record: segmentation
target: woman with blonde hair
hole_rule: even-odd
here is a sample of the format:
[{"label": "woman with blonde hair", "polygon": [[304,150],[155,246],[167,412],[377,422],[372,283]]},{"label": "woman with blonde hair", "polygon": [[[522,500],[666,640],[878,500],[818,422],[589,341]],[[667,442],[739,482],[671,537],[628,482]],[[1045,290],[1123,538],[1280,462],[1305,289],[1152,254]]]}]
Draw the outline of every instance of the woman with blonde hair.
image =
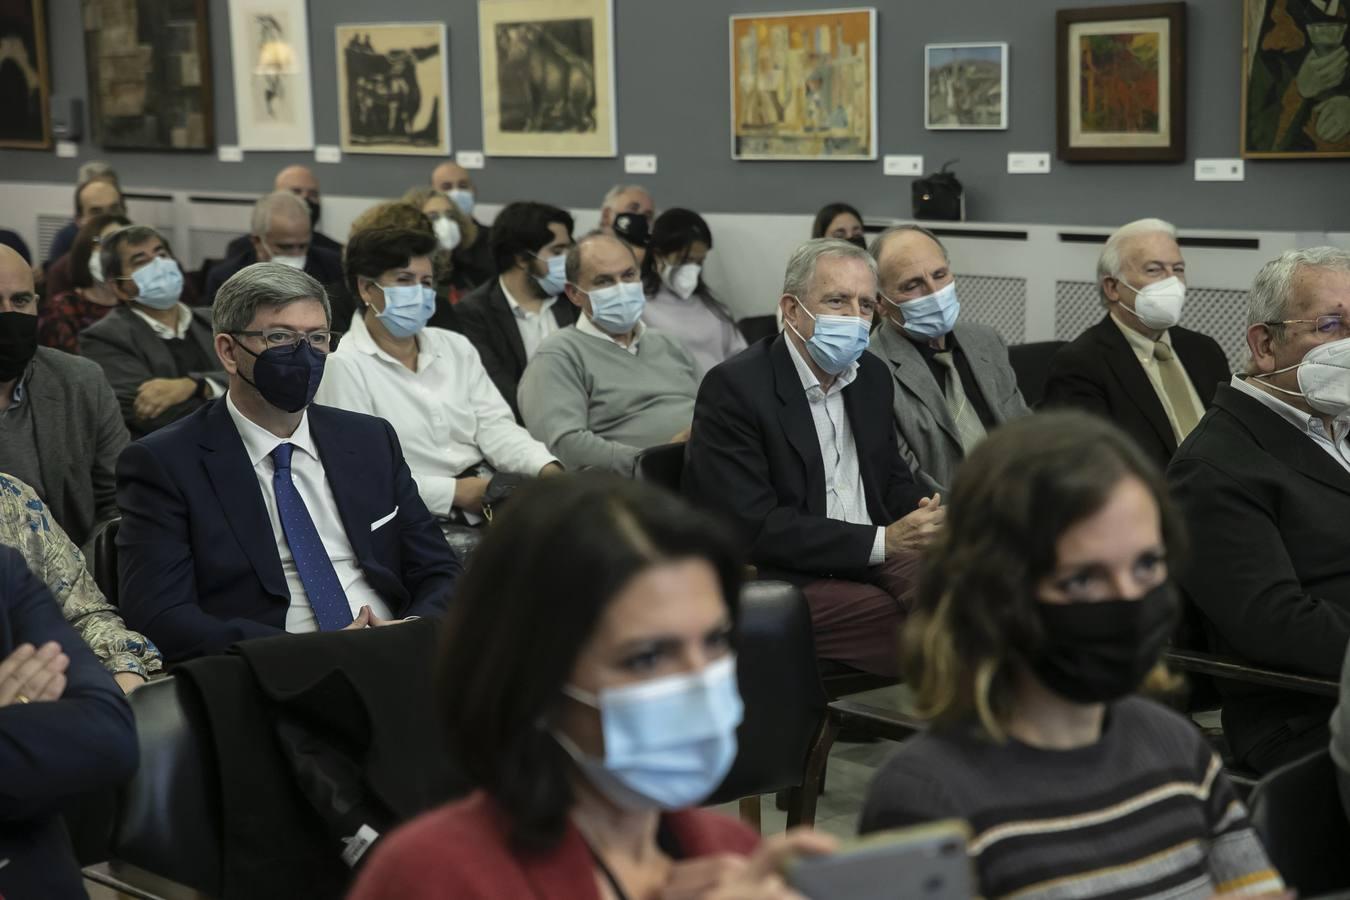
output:
[{"label": "woman with blonde hair", "polygon": [[438,294],[445,296],[452,305],[459,302],[462,296],[476,286],[468,274],[455,266],[455,251],[474,244],[478,237],[478,227],[472,218],[464,214],[447,194],[434,188],[412,188],[403,196],[403,202],[416,206],[431,222],[439,246],[433,255],[433,282]]},{"label": "woman with blonde hair", "polygon": [[998,429],[967,458],[954,481],[944,535],[925,561],[916,606],[905,629],[901,665],[931,729],[905,743],[869,788],[859,830],[866,832],[952,817],[968,821],[981,896],[1035,898],[1081,896],[1206,898],[1229,891],[1253,895],[1284,890],[1214,752],[1189,720],[1136,692],[1173,686],[1160,660],[1177,620],[1179,599],[1169,576],[1169,562],[1182,551],[1182,528],[1157,470],[1127,436],[1110,423],[1081,413],[1053,413],[1017,420]]}]

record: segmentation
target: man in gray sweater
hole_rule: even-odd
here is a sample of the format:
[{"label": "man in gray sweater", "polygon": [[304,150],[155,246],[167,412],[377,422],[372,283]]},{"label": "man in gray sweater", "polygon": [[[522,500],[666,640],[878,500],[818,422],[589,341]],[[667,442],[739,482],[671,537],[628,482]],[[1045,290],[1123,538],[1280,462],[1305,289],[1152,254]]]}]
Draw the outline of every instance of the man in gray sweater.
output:
[{"label": "man in gray sweater", "polygon": [[695,363],[680,342],[648,329],[640,320],[645,302],[634,251],[611,235],[587,235],[569,250],[566,260],[566,296],[582,313],[576,324],[545,339],[523,373],[517,396],[524,424],[568,469],[601,468],[631,476],[641,449],[687,439],[698,384]]}]

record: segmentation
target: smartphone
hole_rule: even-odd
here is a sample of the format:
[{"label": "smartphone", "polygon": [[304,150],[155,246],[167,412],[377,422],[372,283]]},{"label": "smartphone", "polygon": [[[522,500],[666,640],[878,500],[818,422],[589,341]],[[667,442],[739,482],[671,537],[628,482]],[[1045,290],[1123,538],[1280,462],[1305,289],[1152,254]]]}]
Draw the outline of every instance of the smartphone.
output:
[{"label": "smartphone", "polygon": [[839,852],[825,856],[796,856],[786,863],[782,872],[786,881],[794,890],[813,900],[893,900],[897,898],[923,898],[927,900],[968,900],[976,895],[976,883],[967,850],[970,828],[961,820],[944,820],[918,826],[876,833],[845,845]]}]

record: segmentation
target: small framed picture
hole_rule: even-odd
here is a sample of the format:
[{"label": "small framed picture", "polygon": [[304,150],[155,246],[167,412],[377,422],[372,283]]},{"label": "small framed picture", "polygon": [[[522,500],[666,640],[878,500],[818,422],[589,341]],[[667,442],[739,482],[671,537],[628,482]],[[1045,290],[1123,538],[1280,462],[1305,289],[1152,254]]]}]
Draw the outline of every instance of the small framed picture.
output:
[{"label": "small framed picture", "polygon": [[925,125],[928,130],[1004,130],[1008,128],[1009,52],[1008,43],[942,43],[925,45]]}]

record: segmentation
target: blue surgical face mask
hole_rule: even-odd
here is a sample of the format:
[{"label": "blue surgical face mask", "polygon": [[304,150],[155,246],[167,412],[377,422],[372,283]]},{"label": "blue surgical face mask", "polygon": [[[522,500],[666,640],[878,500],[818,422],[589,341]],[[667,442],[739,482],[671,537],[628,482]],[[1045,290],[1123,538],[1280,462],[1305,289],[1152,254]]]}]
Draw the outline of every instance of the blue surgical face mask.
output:
[{"label": "blue surgical face mask", "polygon": [[591,302],[591,319],[596,326],[610,334],[625,334],[633,330],[642,316],[645,306],[645,296],[641,283],[635,282],[621,282],[615,285],[587,292]]},{"label": "blue surgical face mask", "polygon": [[447,195],[465,216],[472,216],[475,207],[476,199],[472,191],[465,189],[456,188],[447,192]]},{"label": "blue surgical face mask", "polygon": [[887,302],[902,312],[904,320],[901,328],[914,337],[921,339],[936,339],[950,333],[959,316],[960,305],[954,280],[935,293],[911,300],[898,302],[885,298]]},{"label": "blue surgical face mask", "polygon": [[815,323],[812,337],[806,340],[790,323],[784,322],[805,344],[808,352],[820,368],[830,375],[838,375],[859,359],[868,346],[870,337],[870,322],[860,317],[833,315],[812,315],[802,302],[794,296],[800,308]]},{"label": "blue surgical face mask", "polygon": [[743,718],[743,705],[737,686],[735,657],[727,656],[694,673],[677,675],[604,690],[597,697],[570,686],[563,689],[566,695],[600,712],[604,746],[603,760],[586,755],[565,735],[555,731],[554,736],[591,784],[617,806],[631,810],[674,810],[696,806],[713,793],[731,768],[737,753],[736,730]]},{"label": "blue surgical face mask", "polygon": [[183,275],[174,259],[167,257],[157,257],[148,264],[134,271],[131,276],[139,291],[134,301],[148,307],[159,310],[168,310],[178,303],[184,284]]},{"label": "blue surgical face mask", "polygon": [[421,284],[414,284],[385,286],[377,284],[385,297],[385,309],[375,314],[391,335],[397,338],[412,337],[421,331],[435,310],[435,293],[433,289]]},{"label": "blue surgical face mask", "polygon": [[[545,261],[548,267],[548,274],[544,276],[532,276],[541,289],[550,297],[556,296],[562,292],[566,284],[565,268],[566,262],[566,256],[560,255],[549,258]],[[536,259],[543,259],[536,255]]]}]

